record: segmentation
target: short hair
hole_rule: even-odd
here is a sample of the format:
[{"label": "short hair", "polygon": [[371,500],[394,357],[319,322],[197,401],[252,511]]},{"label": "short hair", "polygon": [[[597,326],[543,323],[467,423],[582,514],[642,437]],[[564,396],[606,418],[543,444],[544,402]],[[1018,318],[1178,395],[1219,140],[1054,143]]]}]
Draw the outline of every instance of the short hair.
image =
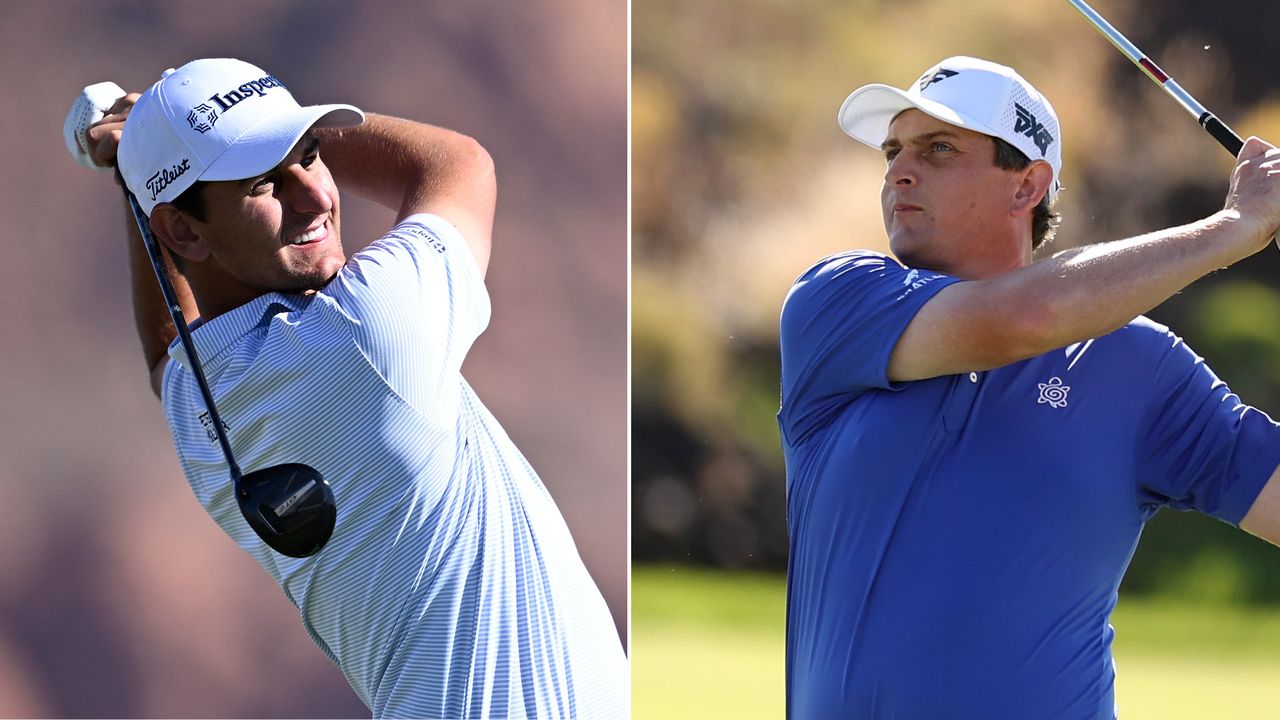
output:
[{"label": "short hair", "polygon": [[174,206],[193,217],[199,221],[205,221],[206,208],[203,193],[203,187],[208,183],[198,180],[171,201]]},{"label": "short hair", "polygon": [[[179,210],[202,222],[206,219],[206,207],[203,189],[207,182],[198,180],[177,196],[170,202]],[[168,255],[172,260],[175,267],[179,272],[185,272],[185,260],[175,252],[169,251]]]},{"label": "short hair", "polygon": [[[1033,212],[1032,223],[1032,250],[1037,250],[1045,241],[1053,239],[1061,222],[1061,215],[1052,208],[1051,193],[1047,192]],[[997,167],[1007,170],[1022,170],[1029,166],[1031,161],[1022,151],[1001,138],[992,137],[995,148],[994,153],[994,162]]]}]

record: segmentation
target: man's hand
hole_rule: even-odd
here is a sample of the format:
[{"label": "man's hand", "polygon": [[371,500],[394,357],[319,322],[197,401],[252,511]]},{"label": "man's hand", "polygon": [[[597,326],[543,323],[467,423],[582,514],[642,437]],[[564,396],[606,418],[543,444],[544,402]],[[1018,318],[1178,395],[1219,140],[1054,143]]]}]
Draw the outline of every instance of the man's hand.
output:
[{"label": "man's hand", "polygon": [[1243,146],[1237,160],[1237,165],[1232,174],[1224,208],[1229,212],[1235,212],[1249,227],[1253,228],[1258,239],[1257,251],[1266,246],[1280,228],[1280,149],[1256,137],[1250,137]]},{"label": "man's hand", "polygon": [[[68,150],[76,161],[84,166],[106,171],[115,168],[118,150],[125,122],[140,93],[125,93],[117,84],[106,82],[86,87],[74,101],[64,125],[64,134]],[[152,390],[159,396],[161,383],[167,362],[167,346],[177,334],[168,311],[168,307],[154,278],[153,268],[134,219],[126,203],[125,214],[125,233],[127,237],[135,319],[151,379]],[[166,256],[171,280],[185,316],[193,319],[200,314],[184,277],[176,271]],[[114,172],[116,182],[124,186],[119,172]]]},{"label": "man's hand", "polygon": [[102,118],[92,124],[86,133],[89,152],[92,161],[97,167],[111,168],[115,167],[119,144],[128,114],[140,96],[140,93],[130,93],[116,100],[106,112]]},{"label": "man's hand", "polygon": [[68,150],[80,164],[97,169],[108,170],[114,167],[119,143],[127,115],[139,96],[138,92],[126,94],[116,83],[104,82],[86,87],[74,101],[64,124],[64,135]]}]

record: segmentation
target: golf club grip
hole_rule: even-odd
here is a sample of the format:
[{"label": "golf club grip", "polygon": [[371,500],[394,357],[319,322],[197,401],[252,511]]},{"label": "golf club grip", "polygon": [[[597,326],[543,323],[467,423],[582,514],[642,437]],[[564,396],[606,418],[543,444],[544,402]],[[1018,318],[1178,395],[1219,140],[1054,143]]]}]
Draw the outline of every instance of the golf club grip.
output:
[{"label": "golf club grip", "polygon": [[149,220],[132,192],[125,188],[125,195],[153,267],[158,283],[179,337],[190,361],[192,372],[197,381],[217,437],[233,478],[238,481],[242,475],[223,430],[223,425],[214,402],[175,291],[169,279],[167,270],[159,247],[150,228]]},{"label": "golf club grip", "polygon": [[1243,141],[1232,129],[1211,113],[1206,111],[1199,120],[1201,126],[1235,157],[1238,156],[1243,146]]}]

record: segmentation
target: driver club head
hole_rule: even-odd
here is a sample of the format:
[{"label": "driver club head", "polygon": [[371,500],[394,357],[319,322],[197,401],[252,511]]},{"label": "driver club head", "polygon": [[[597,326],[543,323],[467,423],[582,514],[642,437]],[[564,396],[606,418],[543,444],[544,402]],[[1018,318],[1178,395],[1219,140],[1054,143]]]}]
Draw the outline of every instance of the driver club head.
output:
[{"label": "driver club head", "polygon": [[280,554],[297,558],[305,558],[318,552],[330,538],[336,524],[336,502],[331,487],[316,469],[300,463],[283,464],[258,470],[242,476],[207,382],[188,326],[148,219],[135,196],[126,187],[125,194],[154,270],[182,346],[191,362],[190,368],[211,419],[215,434],[230,471],[239,508],[250,526],[268,546]]},{"label": "driver club head", "polygon": [[265,468],[245,474],[236,484],[235,493],[241,511],[252,529],[277,553],[296,558],[307,557],[319,551],[330,538],[336,522],[336,503],[331,487],[318,471],[304,464],[290,463]]}]

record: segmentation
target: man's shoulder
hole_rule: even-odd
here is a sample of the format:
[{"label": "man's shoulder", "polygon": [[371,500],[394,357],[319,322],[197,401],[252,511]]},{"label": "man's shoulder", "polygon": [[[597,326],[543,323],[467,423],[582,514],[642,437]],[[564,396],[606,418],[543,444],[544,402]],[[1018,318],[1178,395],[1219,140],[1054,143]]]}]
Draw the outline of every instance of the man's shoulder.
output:
[{"label": "man's shoulder", "polygon": [[789,307],[793,307],[833,286],[860,279],[884,278],[890,273],[908,272],[906,268],[889,256],[875,251],[858,249],[845,251],[827,256],[813,264],[793,282],[784,301],[784,314]]},{"label": "man's shoulder", "polygon": [[455,241],[456,230],[449,222],[440,216],[424,213],[409,215],[385,234],[384,238],[411,242],[412,248],[428,250],[438,254],[446,253],[446,242]]},{"label": "man's shoulder", "polygon": [[1144,316],[1140,315],[1122,327],[1112,332],[1108,337],[1114,342],[1136,350],[1143,349],[1150,351],[1169,350],[1183,341],[1169,327]]},{"label": "man's shoulder", "polygon": [[453,278],[478,278],[463,239],[447,220],[437,215],[421,213],[408,216],[350,257],[321,293],[346,313],[358,316],[369,312],[394,314],[412,310],[423,286],[454,293],[461,287],[470,287],[473,282],[455,282]]},{"label": "man's shoulder", "polygon": [[[922,297],[931,296],[935,290],[957,280],[937,271],[907,267],[891,256],[872,250],[859,249],[846,251],[827,256],[811,266],[791,285],[783,304],[783,321],[839,308],[895,306],[920,292]],[[947,281],[934,285],[939,280]]]},{"label": "man's shoulder", "polygon": [[816,279],[825,279],[852,271],[860,271],[866,273],[882,272],[888,269],[906,269],[889,255],[871,250],[861,249],[852,249],[829,255],[815,262],[794,281],[793,286],[798,286]]}]

